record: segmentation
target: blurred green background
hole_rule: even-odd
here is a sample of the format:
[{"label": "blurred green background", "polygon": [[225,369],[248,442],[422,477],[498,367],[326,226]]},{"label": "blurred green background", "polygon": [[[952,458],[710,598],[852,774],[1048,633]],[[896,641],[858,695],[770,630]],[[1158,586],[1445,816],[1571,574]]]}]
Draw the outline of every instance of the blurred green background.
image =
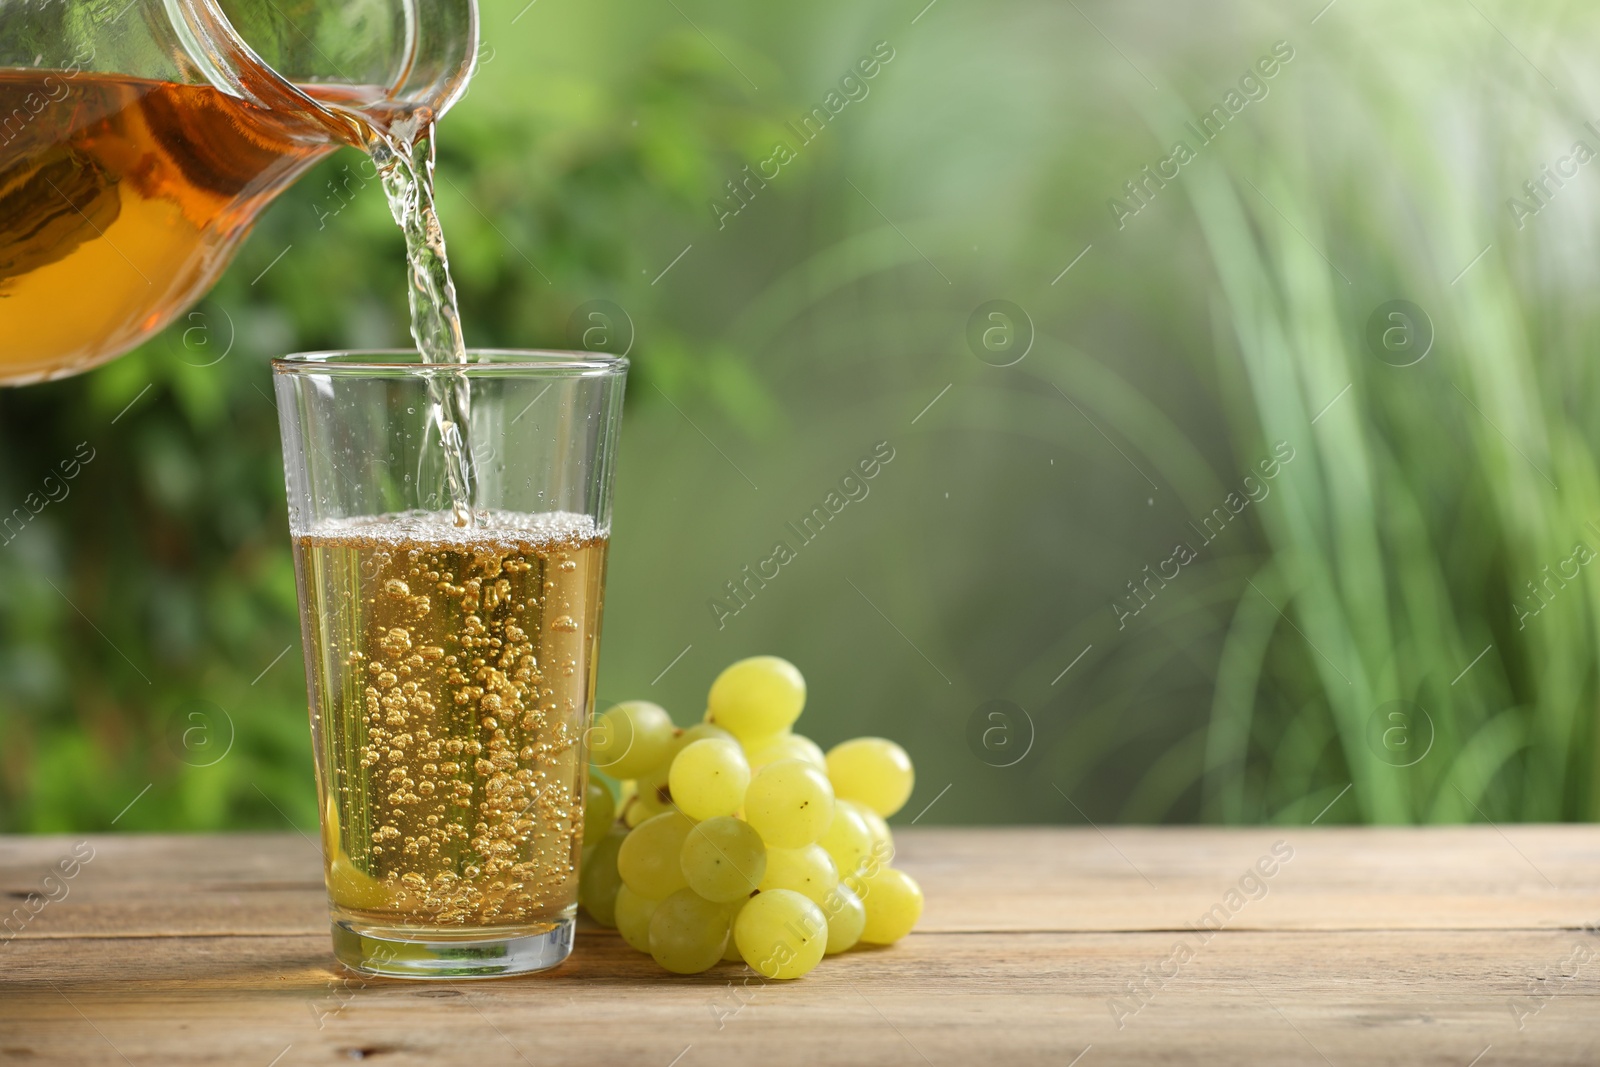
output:
[{"label": "blurred green background", "polygon": [[[440,203],[472,345],[582,345],[581,307],[608,300],[613,346],[634,339],[599,683],[600,702],[649,697],[692,721],[717,670],[743,654],[778,652],[802,667],[812,695],[800,728],[825,745],[866,732],[900,739],[917,761],[918,789],[897,822],[1443,822],[1595,818],[1600,519],[1596,174],[1596,68],[1600,13],[1581,3],[1227,3],[860,0],[789,6],[485,0],[480,73],[440,131]],[[93,453],[69,491],[0,547],[0,831],[315,826],[304,682],[268,358],[297,349],[405,343],[400,239],[356,152],[327,159],[270,209],[215,292],[156,342],[83,378],[0,393],[0,512],[19,505],[62,460]],[[738,605],[725,590],[883,441],[894,458],[776,578]],[[782,143],[794,156],[736,203],[726,186]],[[816,106],[829,122],[809,143],[787,128]],[[876,50],[876,76],[840,86]]]}]

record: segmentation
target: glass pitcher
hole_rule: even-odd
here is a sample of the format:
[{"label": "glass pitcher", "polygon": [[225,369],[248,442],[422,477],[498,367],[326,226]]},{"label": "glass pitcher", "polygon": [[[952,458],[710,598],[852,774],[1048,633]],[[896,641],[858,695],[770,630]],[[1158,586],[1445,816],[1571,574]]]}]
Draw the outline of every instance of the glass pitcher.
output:
[{"label": "glass pitcher", "polygon": [[204,294],[223,270],[259,212],[304,170],[341,144],[368,144],[375,130],[438,116],[463,94],[477,58],[476,0],[0,0],[0,385],[16,385],[74,374],[113,358],[149,338]]}]

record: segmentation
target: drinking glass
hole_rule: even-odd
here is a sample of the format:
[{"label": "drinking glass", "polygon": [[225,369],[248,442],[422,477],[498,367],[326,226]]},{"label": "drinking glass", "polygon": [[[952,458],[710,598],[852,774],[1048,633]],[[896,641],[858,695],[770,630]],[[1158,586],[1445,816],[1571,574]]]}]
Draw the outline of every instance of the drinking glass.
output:
[{"label": "drinking glass", "polygon": [[[614,467],[627,360],[602,354],[473,350],[465,364],[424,364],[407,352],[306,353],[274,361],[306,667],[334,951],[343,964],[367,974],[420,978],[501,976],[552,967],[569,955],[573,939],[587,765],[584,735],[593,695]],[[452,507],[436,403],[440,378],[465,395],[472,497],[467,513]]]}]

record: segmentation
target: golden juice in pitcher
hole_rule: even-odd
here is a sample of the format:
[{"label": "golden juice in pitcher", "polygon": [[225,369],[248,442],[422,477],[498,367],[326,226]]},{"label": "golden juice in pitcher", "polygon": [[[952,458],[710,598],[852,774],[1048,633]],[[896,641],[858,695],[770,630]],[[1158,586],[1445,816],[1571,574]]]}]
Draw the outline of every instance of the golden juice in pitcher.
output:
[{"label": "golden juice in pitcher", "polygon": [[211,88],[73,71],[0,70],[0,383],[19,384],[75,373],[120,353],[154,334],[203,294],[221,272],[261,206],[315,159],[331,150],[327,129],[306,116],[284,117]]}]

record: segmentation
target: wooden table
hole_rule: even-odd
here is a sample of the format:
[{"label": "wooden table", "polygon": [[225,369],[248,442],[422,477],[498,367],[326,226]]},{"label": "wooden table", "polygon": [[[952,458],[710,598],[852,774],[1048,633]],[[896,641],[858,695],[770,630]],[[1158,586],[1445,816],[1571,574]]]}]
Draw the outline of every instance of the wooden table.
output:
[{"label": "wooden table", "polygon": [[1422,829],[1067,829],[907,830],[900,835],[901,863],[922,881],[929,903],[919,931],[897,946],[832,958],[799,983],[766,983],[732,963],[700,977],[669,977],[607,930],[583,929],[573,959],[546,975],[471,983],[359,982],[332,963],[315,840],[297,834],[91,837],[94,857],[71,878],[45,886],[44,875],[76,845],[73,837],[0,838],[0,893],[25,910],[29,892],[57,895],[7,942],[0,930],[0,1063],[297,1065],[371,1059],[383,1064],[622,1064],[628,1067],[700,1067],[707,1064],[1041,1064],[1088,1067],[1114,1063],[1437,1064],[1453,1067],[1600,1062],[1600,826],[1511,826]]}]

